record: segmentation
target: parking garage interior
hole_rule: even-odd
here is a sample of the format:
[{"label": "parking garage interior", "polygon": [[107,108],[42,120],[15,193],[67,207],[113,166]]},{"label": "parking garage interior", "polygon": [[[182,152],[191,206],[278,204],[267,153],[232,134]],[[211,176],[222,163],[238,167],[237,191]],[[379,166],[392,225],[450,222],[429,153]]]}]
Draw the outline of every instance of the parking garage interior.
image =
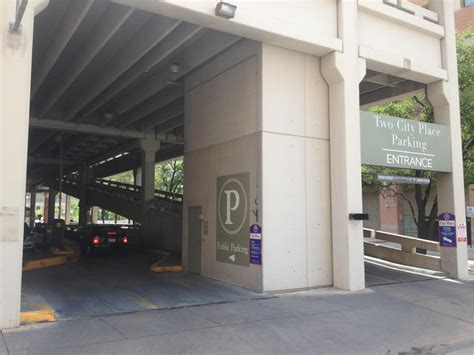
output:
[{"label": "parking garage interior", "polygon": [[[243,271],[215,261],[215,246],[205,250],[203,246],[215,244],[215,239],[205,239],[205,226],[214,224],[211,211],[215,208],[207,194],[216,176],[236,168],[250,171],[252,209],[251,222],[259,223],[258,202],[265,199],[258,187],[263,173],[262,158],[279,163],[278,153],[295,147],[293,142],[279,142],[282,150],[268,153],[258,144],[262,119],[256,111],[262,99],[262,86],[269,85],[268,75],[284,72],[289,65],[303,68],[303,79],[313,78],[316,84],[300,95],[317,94],[321,103],[327,101],[328,87],[320,73],[309,68],[320,68],[320,58],[295,52],[180,20],[112,2],[51,0],[47,8],[35,18],[34,31],[26,193],[42,192],[53,196],[61,192],[81,200],[78,226],[88,225],[91,207],[98,206],[135,222],[137,244],[127,255],[108,255],[86,258],[64,265],[23,272],[22,304],[45,304],[52,307],[60,318],[77,317],[265,297],[269,297],[265,290],[332,285],[331,232],[318,225],[313,228],[324,236],[318,250],[309,248],[305,253],[322,274],[294,280],[288,272],[299,255],[285,261],[277,254],[267,263],[280,266],[282,277],[263,272],[253,265]],[[426,90],[426,84],[386,73],[379,66],[370,67],[360,85],[360,109]],[[155,164],[185,156],[185,196],[154,190]],[[406,281],[427,277],[397,272],[366,264],[367,285]],[[152,273],[149,267],[162,258],[163,253],[184,267],[184,273]],[[314,198],[329,203],[329,170],[319,174]],[[329,165],[328,146],[316,144],[309,149],[314,149],[315,164]],[[108,177],[130,170],[135,171],[135,184],[129,185],[109,181]],[[272,56],[284,58],[267,72],[260,68]],[[327,138],[328,124],[318,119],[318,137]],[[322,224],[331,225],[329,208],[321,208]],[[76,226],[69,226],[68,245],[74,245]],[[244,132],[245,139],[237,142],[228,131]],[[221,142],[219,136],[226,136],[227,148],[215,149]],[[209,127],[194,123],[201,117],[208,118]],[[327,117],[327,108],[317,107],[316,114]],[[255,115],[259,117],[243,125],[237,123]],[[268,191],[278,192],[278,181]],[[218,163],[210,162],[209,156],[217,156]],[[304,103],[312,106],[312,102],[306,95]],[[215,117],[222,117],[222,123],[216,123]],[[296,173],[300,166],[290,165]],[[286,285],[278,277],[288,279]],[[285,84],[276,80],[276,86]]]}]

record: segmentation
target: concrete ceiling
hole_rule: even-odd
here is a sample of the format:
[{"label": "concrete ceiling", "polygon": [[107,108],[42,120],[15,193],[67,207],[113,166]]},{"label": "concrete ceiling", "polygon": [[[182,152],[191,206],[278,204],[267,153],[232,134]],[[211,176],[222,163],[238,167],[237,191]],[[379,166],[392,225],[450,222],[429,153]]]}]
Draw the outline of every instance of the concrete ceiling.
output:
[{"label": "concrete ceiling", "polygon": [[[58,167],[53,162],[60,157],[61,145],[59,135],[63,135],[62,143],[63,161],[72,166],[80,162],[89,162],[107,154],[116,154],[125,148],[131,148],[136,140],[150,134],[159,138],[166,145],[182,144],[184,103],[182,81],[187,74],[238,41],[238,37],[184,22],[105,1],[83,0],[51,0],[49,5],[35,20],[31,92],[28,186],[34,185],[50,176],[57,176]],[[177,154],[182,154],[182,146],[173,147]]]}]

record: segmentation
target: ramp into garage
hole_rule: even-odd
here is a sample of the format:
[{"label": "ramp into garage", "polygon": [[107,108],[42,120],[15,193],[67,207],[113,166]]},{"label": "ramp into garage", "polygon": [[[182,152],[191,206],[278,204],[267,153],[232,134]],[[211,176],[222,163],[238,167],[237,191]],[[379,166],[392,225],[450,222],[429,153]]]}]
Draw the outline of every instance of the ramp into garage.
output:
[{"label": "ramp into garage", "polygon": [[98,258],[82,259],[78,262],[46,269],[31,270],[23,274],[22,304],[41,304],[51,307],[56,313],[56,319],[68,319],[110,314],[133,312],[154,309],[165,309],[195,305],[232,302],[271,297],[267,294],[263,294],[205,278],[191,273],[153,273],[149,271],[152,257],[146,258],[141,253],[120,256],[112,255]]}]

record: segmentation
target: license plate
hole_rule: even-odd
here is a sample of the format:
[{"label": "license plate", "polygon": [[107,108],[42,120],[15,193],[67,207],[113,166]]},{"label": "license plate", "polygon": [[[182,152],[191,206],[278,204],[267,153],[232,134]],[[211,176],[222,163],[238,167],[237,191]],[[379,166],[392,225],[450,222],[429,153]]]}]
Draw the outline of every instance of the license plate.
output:
[{"label": "license plate", "polygon": [[108,242],[110,243],[114,243],[117,241],[113,238],[108,238]]}]

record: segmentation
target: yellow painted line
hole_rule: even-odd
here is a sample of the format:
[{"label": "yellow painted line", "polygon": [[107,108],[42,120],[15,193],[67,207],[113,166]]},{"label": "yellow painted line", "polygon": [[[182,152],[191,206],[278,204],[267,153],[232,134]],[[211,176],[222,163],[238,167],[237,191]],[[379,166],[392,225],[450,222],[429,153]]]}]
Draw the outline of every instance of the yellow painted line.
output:
[{"label": "yellow painted line", "polygon": [[159,263],[154,263],[156,264],[151,265],[150,270],[154,272],[160,273],[161,272],[181,272],[182,270],[182,266],[180,265],[156,265]]},{"label": "yellow painted line", "polygon": [[159,307],[150,301],[134,293],[130,292],[129,293],[129,298],[136,303],[146,309],[152,310],[157,309]]},{"label": "yellow painted line", "polygon": [[32,304],[30,303],[26,305],[33,307],[38,309],[31,311],[20,312],[20,321],[22,324],[29,323],[47,322],[51,322],[56,320],[55,315],[55,311],[50,307],[46,305],[40,304]]},{"label": "yellow painted line", "polygon": [[65,247],[64,250],[59,249],[55,248],[50,248],[49,250],[52,254],[57,255],[74,255],[75,253],[75,251],[68,247]]},{"label": "yellow painted line", "polygon": [[23,271],[27,271],[37,269],[55,266],[73,262],[77,261],[79,259],[74,255],[70,256],[70,255],[66,256],[60,256],[42,259],[34,260],[28,262],[23,265]]}]

